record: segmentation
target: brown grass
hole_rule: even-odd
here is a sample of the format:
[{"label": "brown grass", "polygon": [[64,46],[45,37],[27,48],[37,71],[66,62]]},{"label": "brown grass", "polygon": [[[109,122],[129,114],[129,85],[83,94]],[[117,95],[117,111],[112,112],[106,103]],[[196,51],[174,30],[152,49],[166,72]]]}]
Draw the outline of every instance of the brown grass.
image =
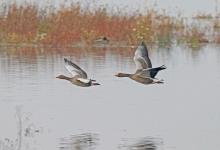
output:
[{"label": "brown grass", "polygon": [[[195,45],[199,43],[208,41],[205,35],[205,31],[200,31],[198,27],[187,24],[181,16],[175,18],[167,15],[165,11],[160,13],[154,9],[148,9],[145,13],[139,14],[138,13],[131,15],[125,14],[119,11],[114,14],[107,12],[107,8],[103,7],[94,9],[92,10],[88,4],[88,9],[83,9],[79,3],[73,3],[67,7],[62,6],[59,10],[53,11],[47,7],[39,9],[35,4],[26,3],[22,5],[18,5],[15,3],[8,6],[0,15],[0,43],[13,43],[18,44],[25,43],[49,45],[72,45],[80,43],[91,44],[99,37],[104,36],[108,37],[112,41],[121,42],[125,44],[136,44],[143,40],[149,43],[158,44],[161,46],[169,46],[176,40],[182,42],[186,42]],[[203,18],[208,16],[205,14],[197,14],[196,17]],[[215,36],[215,41],[219,42],[219,36]],[[216,28],[216,23],[211,27]]]}]

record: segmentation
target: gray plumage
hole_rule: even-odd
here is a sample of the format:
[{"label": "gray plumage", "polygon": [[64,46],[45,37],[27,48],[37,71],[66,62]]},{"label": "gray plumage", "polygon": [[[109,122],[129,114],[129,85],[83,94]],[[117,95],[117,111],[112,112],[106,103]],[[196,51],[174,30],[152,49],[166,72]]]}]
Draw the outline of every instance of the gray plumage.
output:
[{"label": "gray plumage", "polygon": [[148,55],[148,51],[146,46],[144,42],[142,42],[141,45],[139,45],[135,52],[134,59],[134,61],[136,65],[136,70],[141,70],[143,69],[152,68],[152,65]]},{"label": "gray plumage", "polygon": [[62,75],[57,76],[56,78],[67,80],[71,82],[71,83],[76,85],[79,86],[83,87],[87,87],[95,85],[101,85],[98,83],[96,83],[96,80],[88,79],[87,74],[86,72],[77,65],[69,60],[65,58],[64,57],[65,67],[72,75],[72,77],[69,77]]},{"label": "gray plumage", "polygon": [[77,76],[81,78],[87,79],[87,73],[77,65],[69,60],[65,58],[64,57],[65,67],[73,76],[73,77]]},{"label": "gray plumage", "polygon": [[143,41],[140,46],[139,45],[135,52],[134,61],[136,65],[136,74],[141,75],[139,76],[146,77],[155,78],[155,77],[160,70],[166,69],[166,67],[167,66],[163,65],[159,67],[152,68],[152,64],[148,54],[148,50],[147,47]]},{"label": "gray plumage", "polygon": [[148,55],[148,51],[146,46],[144,42],[142,42],[137,48],[135,52],[134,59],[134,61],[136,65],[136,72],[132,74],[126,73],[118,73],[114,76],[121,77],[127,77],[137,82],[144,84],[150,84],[159,83],[163,83],[163,80],[159,80],[155,78],[155,77],[160,70],[166,69],[167,68],[163,65],[159,67],[152,68],[152,64],[150,59]]}]

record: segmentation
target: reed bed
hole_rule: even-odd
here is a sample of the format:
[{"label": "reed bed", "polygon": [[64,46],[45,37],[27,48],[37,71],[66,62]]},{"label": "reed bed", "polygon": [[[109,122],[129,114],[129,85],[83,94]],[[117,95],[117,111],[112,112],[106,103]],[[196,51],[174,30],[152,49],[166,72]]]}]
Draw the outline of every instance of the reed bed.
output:
[{"label": "reed bed", "polygon": [[[174,43],[188,43],[192,48],[202,43],[208,43],[212,42],[220,44],[219,26],[218,16],[215,17],[202,13],[195,16],[189,21],[180,15],[176,17],[169,16],[165,11],[160,11],[153,8],[149,8],[143,13],[127,14],[120,11],[112,13],[108,12],[106,7],[102,7],[91,9],[89,4],[87,8],[82,7],[80,3],[73,3],[67,6],[61,6],[59,10],[55,9],[55,10],[50,7],[39,8],[36,4],[28,3],[24,3],[23,5],[19,5],[14,2],[6,7],[1,7],[0,18],[0,44],[33,44],[37,45],[72,46],[81,44],[92,45],[96,39],[103,36],[108,38],[113,44],[118,43],[122,43],[125,45],[133,45],[143,40],[151,44],[157,44],[162,47],[169,47]],[[193,20],[198,19],[209,19],[209,23],[205,24],[206,28],[212,28],[212,30],[201,29],[200,22],[196,24]],[[210,40],[208,35],[212,35],[211,40]]]}]

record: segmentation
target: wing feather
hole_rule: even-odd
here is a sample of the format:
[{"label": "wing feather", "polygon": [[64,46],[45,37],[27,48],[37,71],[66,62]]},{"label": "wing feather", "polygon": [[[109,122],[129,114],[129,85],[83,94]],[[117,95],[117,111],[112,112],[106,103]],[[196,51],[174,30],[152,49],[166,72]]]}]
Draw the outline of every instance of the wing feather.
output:
[{"label": "wing feather", "polygon": [[74,63],[69,60],[65,58],[64,57],[65,67],[73,76],[78,76],[82,78],[87,79],[87,73]]},{"label": "wing feather", "polygon": [[142,70],[137,70],[135,74],[137,74],[142,77],[145,78],[151,78],[150,71],[150,69],[144,69]]},{"label": "wing feather", "polygon": [[91,80],[83,78],[77,78],[77,80],[83,83],[87,83],[91,82]]},{"label": "wing feather", "polygon": [[139,45],[135,52],[134,61],[136,65],[136,70],[151,68],[152,68],[151,60],[150,59],[148,55],[148,51],[146,46],[144,42],[142,42],[141,45]]}]

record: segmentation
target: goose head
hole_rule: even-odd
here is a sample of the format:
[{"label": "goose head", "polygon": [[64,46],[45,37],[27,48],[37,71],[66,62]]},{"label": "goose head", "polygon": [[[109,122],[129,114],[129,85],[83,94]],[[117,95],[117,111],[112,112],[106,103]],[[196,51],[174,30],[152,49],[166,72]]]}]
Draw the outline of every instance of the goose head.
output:
[{"label": "goose head", "polygon": [[60,75],[55,78],[61,79],[65,79],[69,78],[63,75]]}]

